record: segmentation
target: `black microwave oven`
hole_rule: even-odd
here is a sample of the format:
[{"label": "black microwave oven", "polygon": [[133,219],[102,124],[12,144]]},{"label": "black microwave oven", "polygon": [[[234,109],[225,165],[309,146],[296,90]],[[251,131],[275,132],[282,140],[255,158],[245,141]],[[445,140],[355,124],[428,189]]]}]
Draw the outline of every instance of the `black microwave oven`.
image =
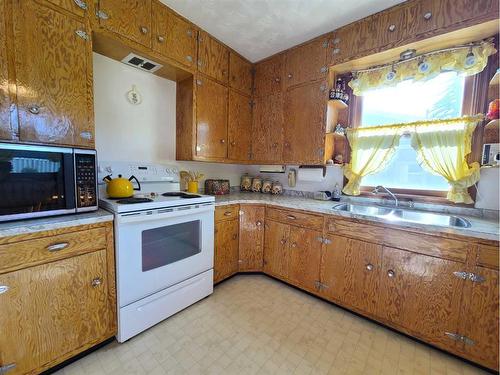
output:
[{"label": "black microwave oven", "polygon": [[96,151],[72,148],[18,144],[0,143],[0,221],[7,221],[98,210],[96,161]]}]

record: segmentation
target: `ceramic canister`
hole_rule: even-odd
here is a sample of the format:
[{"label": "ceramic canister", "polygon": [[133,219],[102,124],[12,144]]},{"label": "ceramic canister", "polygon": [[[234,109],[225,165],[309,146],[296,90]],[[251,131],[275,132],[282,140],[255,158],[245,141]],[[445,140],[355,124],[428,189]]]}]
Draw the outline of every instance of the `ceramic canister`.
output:
[{"label": "ceramic canister", "polygon": [[278,181],[274,181],[272,185],[271,193],[277,195],[282,194],[283,192],[283,188],[282,184]]},{"label": "ceramic canister", "polygon": [[247,174],[244,174],[241,178],[240,186],[240,190],[243,191],[251,191],[252,187],[252,177]]},{"label": "ceramic canister", "polygon": [[267,179],[263,181],[262,186],[262,193],[271,193],[272,185],[272,181]]},{"label": "ceramic canister", "polygon": [[259,177],[254,177],[252,181],[252,191],[255,192],[260,192],[262,187],[262,179]]}]

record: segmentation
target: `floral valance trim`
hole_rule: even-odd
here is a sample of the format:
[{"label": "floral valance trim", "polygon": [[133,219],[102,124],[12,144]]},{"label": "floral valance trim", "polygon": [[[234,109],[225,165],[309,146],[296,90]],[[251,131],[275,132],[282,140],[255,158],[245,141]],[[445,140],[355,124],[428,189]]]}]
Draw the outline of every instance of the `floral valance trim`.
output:
[{"label": "floral valance trim", "polygon": [[412,79],[416,81],[422,81],[430,79],[442,72],[454,71],[463,76],[470,76],[479,73],[484,70],[488,62],[488,57],[497,52],[492,41],[483,41],[468,47],[463,47],[455,49],[448,49],[426,54],[418,58],[411,59],[407,61],[399,61],[386,66],[353,73],[353,78],[348,84],[352,89],[354,95],[361,96],[367,91],[383,87],[388,87],[393,86],[404,80]]}]

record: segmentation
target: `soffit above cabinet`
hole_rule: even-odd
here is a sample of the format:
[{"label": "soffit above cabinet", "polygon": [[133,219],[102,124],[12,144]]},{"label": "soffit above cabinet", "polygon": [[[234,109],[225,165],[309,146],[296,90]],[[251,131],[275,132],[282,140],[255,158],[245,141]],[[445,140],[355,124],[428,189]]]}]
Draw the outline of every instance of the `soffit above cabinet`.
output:
[{"label": "soffit above cabinet", "polygon": [[354,1],[336,0],[256,0],[252,1],[244,0],[160,0],[164,3],[226,44],[253,62],[257,61],[345,25],[395,5],[403,0],[358,0]]}]

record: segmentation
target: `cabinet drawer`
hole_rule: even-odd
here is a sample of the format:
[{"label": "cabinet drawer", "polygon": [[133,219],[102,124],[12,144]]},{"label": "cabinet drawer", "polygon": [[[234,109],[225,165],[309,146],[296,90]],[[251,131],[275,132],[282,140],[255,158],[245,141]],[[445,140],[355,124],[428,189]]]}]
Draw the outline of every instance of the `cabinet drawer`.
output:
[{"label": "cabinet drawer", "polygon": [[239,212],[239,205],[227,205],[225,206],[216,207],[215,210],[215,220],[216,222],[226,220],[235,219],[233,218],[238,218]]},{"label": "cabinet drawer", "polygon": [[322,230],[323,221],[323,217],[319,215],[308,214],[300,212],[278,209],[270,208],[266,208],[266,218],[267,218],[281,222],[303,227],[307,227],[313,229]]},{"label": "cabinet drawer", "polygon": [[499,269],[499,248],[494,246],[483,245],[479,245],[478,248],[477,260],[477,264],[486,267],[495,269]]},{"label": "cabinet drawer", "polygon": [[463,263],[466,261],[467,253],[470,244],[463,241],[459,241],[441,237],[431,236],[394,229],[386,228],[336,219],[332,218],[326,218],[326,229],[328,233],[364,240],[368,242],[375,243],[423,254],[458,261]]},{"label": "cabinet drawer", "polygon": [[106,248],[106,232],[105,228],[96,228],[88,230],[66,233],[35,239],[28,240],[0,245],[0,273],[6,271],[61,259],[75,255]]}]

